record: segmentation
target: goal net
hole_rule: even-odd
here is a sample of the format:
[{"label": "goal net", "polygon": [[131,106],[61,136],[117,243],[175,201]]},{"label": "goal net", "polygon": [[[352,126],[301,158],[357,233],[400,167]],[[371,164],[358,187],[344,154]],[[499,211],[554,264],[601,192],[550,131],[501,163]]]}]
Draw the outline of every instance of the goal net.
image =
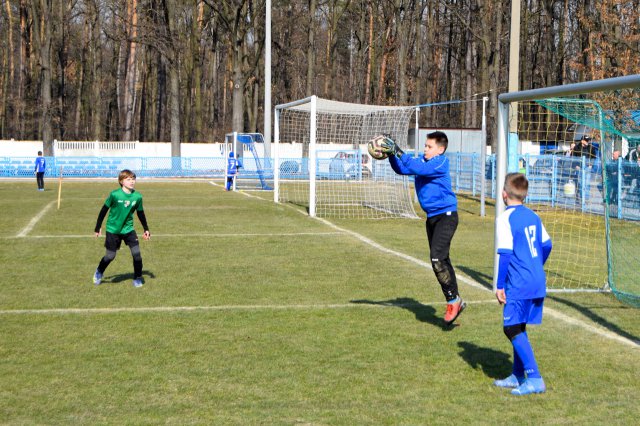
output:
[{"label": "goal net", "polygon": [[408,177],[397,175],[390,167],[388,161],[375,161],[368,155],[366,143],[378,134],[388,134],[406,151],[409,125],[414,108],[363,105],[326,100],[313,96],[305,99],[276,107],[274,133],[274,201],[282,203],[292,203],[307,209],[311,216],[342,218],[417,218],[413,203],[412,183]]},{"label": "goal net", "polygon": [[640,250],[640,164],[632,155],[640,141],[640,83],[635,87],[624,87],[609,91],[591,91],[565,96],[506,103],[512,114],[501,114],[504,128],[511,126],[507,170],[525,172],[529,180],[529,194],[526,201],[541,217],[552,239],[553,251],[546,265],[548,286],[551,290],[612,291],[619,299],[640,307],[640,283],[637,279],[635,256]]}]

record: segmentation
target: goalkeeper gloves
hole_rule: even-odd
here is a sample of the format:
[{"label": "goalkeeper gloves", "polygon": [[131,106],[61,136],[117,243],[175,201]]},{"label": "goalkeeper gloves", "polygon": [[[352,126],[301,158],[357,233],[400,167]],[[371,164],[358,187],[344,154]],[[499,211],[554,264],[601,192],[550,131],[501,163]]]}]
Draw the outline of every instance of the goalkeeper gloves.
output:
[{"label": "goalkeeper gloves", "polygon": [[384,137],[380,144],[381,148],[381,151],[389,155],[393,155],[399,158],[405,153],[401,149],[389,135],[383,135]]}]

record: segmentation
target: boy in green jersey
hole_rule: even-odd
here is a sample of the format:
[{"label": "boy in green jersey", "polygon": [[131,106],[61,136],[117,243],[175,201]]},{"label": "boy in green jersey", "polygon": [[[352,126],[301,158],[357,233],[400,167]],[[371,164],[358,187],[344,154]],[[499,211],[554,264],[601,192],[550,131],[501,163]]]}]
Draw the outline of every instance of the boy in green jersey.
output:
[{"label": "boy in green jersey", "polygon": [[133,225],[133,213],[136,212],[144,231],[143,238],[149,240],[150,234],[143,208],[142,195],[135,191],[136,175],[132,171],[125,169],[120,172],[118,179],[121,188],[112,191],[107,198],[98,216],[95,231],[95,237],[101,236],[101,225],[108,211],[109,213],[106,226],[106,238],[105,242],[106,254],[101,260],[94,274],[93,281],[96,286],[101,284],[104,272],[109,264],[115,259],[117,250],[121,247],[122,240],[129,247],[133,258],[134,276],[133,286],[137,288],[143,286],[142,273],[142,260],[138,238]]}]

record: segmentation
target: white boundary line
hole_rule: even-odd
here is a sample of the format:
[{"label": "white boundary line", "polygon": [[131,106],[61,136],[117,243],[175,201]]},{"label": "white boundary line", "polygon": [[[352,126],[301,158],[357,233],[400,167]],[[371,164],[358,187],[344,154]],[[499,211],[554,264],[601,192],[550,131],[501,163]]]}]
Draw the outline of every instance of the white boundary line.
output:
[{"label": "white boundary line", "polygon": [[[138,308],[106,308],[84,309],[58,309],[24,310],[0,310],[1,314],[78,313],[145,312],[189,311],[202,310],[224,310],[243,309],[247,310],[258,309],[331,309],[358,306],[390,306],[388,305],[329,304],[327,305],[252,305],[197,307],[160,307]],[[640,348],[640,343],[611,332],[601,327],[597,327],[545,306],[545,312],[554,318],[598,335],[635,348]],[[431,265],[421,260],[400,252],[387,248],[368,238],[353,231],[342,228],[322,218],[314,218],[341,233],[347,234],[372,247],[382,252],[396,256],[422,267],[431,269]],[[16,237],[25,237],[56,201],[52,201],[39,213],[29,223]],[[477,282],[461,274],[457,274],[458,279],[471,287],[485,291],[491,291]],[[238,192],[250,198],[254,198],[264,201],[268,200],[238,190]],[[488,301],[473,302],[469,301],[466,303],[488,303]],[[294,208],[298,213],[305,214],[304,212]],[[304,235],[316,235],[312,233]]]},{"label": "white boundary line", "polygon": [[[153,238],[179,238],[202,237],[211,238],[250,237],[276,237],[281,236],[285,237],[290,236],[344,236],[344,234],[338,231],[334,232],[310,232],[288,233],[223,233],[216,234],[208,233],[184,234],[153,234]],[[73,239],[82,238],[87,238],[96,239],[95,234],[71,234],[67,235],[36,235],[22,236],[19,238],[46,239],[60,239],[69,238]],[[6,236],[4,237],[0,237],[0,239],[14,239],[20,236]],[[104,239],[104,236],[99,237]]]},{"label": "white boundary line", "polygon": [[[573,317],[569,316],[549,307],[545,306],[544,311],[552,317],[565,322],[582,328],[590,332],[624,344],[636,348],[640,348],[640,343],[624,337],[600,327],[597,327]],[[350,230],[344,229],[322,218],[315,218],[332,228],[346,233],[367,244],[383,252],[397,256],[410,262],[429,269],[433,269],[430,264],[400,252],[389,249],[362,235]],[[485,291],[493,292],[489,289],[477,282],[465,276],[457,273],[457,279],[472,287]]]},{"label": "white boundary line", "polygon": [[34,228],[37,223],[57,201],[52,201],[44,207],[37,215],[33,217],[26,227],[21,230],[15,237],[20,238],[27,236],[28,233]]},{"label": "white boundary line", "polygon": [[[569,324],[577,326],[587,331],[635,348],[640,348],[640,343],[624,337],[600,327],[594,326],[576,318],[569,316],[549,307],[545,307],[545,312],[552,317]],[[315,217],[316,220],[340,232],[347,234],[372,247],[382,252],[396,256],[422,267],[433,270],[431,264],[403,253],[387,248],[372,240],[360,234],[350,230],[342,228],[331,222],[322,218]],[[484,291],[493,292],[479,283],[461,274],[457,273],[457,279],[462,282],[474,288]],[[286,204],[284,204],[301,214],[305,215],[307,213]],[[246,194],[245,195],[254,198],[258,198],[265,201],[264,199]]]},{"label": "white boundary line", "polygon": [[[406,308],[410,307],[443,305],[447,302],[429,302],[425,303],[419,302],[398,304],[377,302],[373,301],[370,303],[357,303],[357,302],[337,304],[303,304],[281,305],[235,305],[201,306],[132,307],[108,308],[76,308],[44,309],[28,309],[0,310],[0,315],[20,315],[43,314],[95,314],[128,313],[169,312],[217,311],[269,310],[313,310],[336,309],[361,308],[369,308],[373,309],[395,307]],[[495,303],[494,299],[469,302],[466,303],[475,304]]]}]

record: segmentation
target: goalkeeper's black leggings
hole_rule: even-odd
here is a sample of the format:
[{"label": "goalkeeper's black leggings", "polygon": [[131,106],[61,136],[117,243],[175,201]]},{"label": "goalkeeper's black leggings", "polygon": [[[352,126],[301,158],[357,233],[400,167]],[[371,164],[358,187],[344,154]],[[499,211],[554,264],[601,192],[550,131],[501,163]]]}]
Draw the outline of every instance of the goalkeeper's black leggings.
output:
[{"label": "goalkeeper's black leggings", "polygon": [[435,274],[441,287],[443,293],[447,301],[455,299],[458,295],[458,287],[455,272],[450,260],[449,254],[451,242],[458,225],[458,213],[454,211],[427,218],[426,225],[427,238],[429,242],[431,263]]}]

